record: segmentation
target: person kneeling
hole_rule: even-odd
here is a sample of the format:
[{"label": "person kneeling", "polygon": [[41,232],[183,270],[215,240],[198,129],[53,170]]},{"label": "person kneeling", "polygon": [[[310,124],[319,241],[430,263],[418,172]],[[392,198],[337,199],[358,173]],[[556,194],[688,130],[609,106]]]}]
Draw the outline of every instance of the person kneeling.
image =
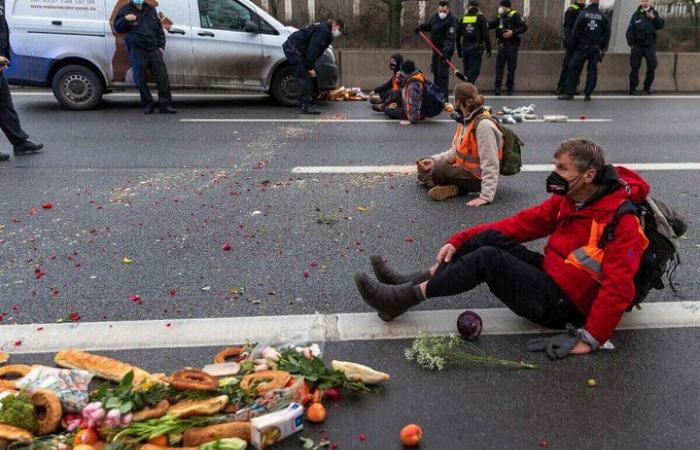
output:
[{"label": "person kneeling", "polygon": [[415,125],[419,120],[424,120],[426,116],[424,107],[426,99],[425,76],[416,66],[412,60],[406,60],[400,65],[401,71],[399,71],[401,91],[401,103],[397,102],[391,103],[384,108],[384,112],[389,118],[400,120],[406,120]]},{"label": "person kneeling", "polygon": [[468,202],[468,206],[477,207],[485,205],[494,201],[499,179],[499,166],[503,151],[503,135],[491,118],[490,113],[484,110],[484,99],[474,85],[469,83],[459,83],[455,89],[455,107],[460,114],[456,119],[457,125],[451,148],[447,151],[422,160],[418,161],[418,179],[426,184],[430,189],[428,194],[433,200],[440,201],[445,200],[460,193],[464,194],[480,192],[479,197]]},{"label": "person kneeling", "polygon": [[400,54],[395,54],[391,56],[389,63],[389,67],[392,72],[392,77],[385,83],[375,88],[370,94],[370,100],[372,105],[372,109],[377,112],[383,112],[385,107],[393,103],[400,104],[401,102],[401,92],[399,70],[400,72],[400,67],[403,62],[403,56]]},{"label": "person kneeling", "polygon": [[[606,165],[602,149],[587,138],[575,138],[562,143],[555,153],[555,170],[547,179],[547,191],[553,195],[539,205],[497,222],[475,226],[455,234],[438,252],[436,265],[428,271],[405,275],[394,272],[377,255],[370,258],[378,283],[362,272],[355,275],[356,285],[364,301],[377,311],[381,320],[390,321],[429,298],[451,296],[470,290],[485,281],[493,294],[516,314],[542,326],[558,329],[569,328],[568,334],[528,342],[529,351],[547,351],[550,358],[562,358],[572,354],[584,354],[595,350],[609,339],[635,295],[634,277],[640,267],[642,256],[649,243],[636,215],[623,215],[616,226],[614,238],[601,249],[598,245],[606,227],[612,220],[619,206],[628,199],[638,204],[648,198],[649,186],[637,173],[625,168]],[[522,243],[549,237],[543,255],[528,249]]]}]

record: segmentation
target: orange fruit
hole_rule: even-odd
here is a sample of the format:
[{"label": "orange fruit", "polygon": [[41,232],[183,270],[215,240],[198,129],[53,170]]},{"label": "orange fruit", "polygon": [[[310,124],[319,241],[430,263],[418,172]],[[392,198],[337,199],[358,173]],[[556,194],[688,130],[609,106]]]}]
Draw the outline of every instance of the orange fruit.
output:
[{"label": "orange fruit", "polygon": [[74,447],[73,446],[73,450],[96,450],[94,449],[96,448],[91,445],[83,444],[81,444]]},{"label": "orange fruit", "polygon": [[422,440],[423,436],[423,432],[420,426],[413,424],[409,424],[402,429],[400,434],[400,438],[403,445],[410,447],[414,447],[419,445]]},{"label": "orange fruit", "polygon": [[73,444],[77,446],[78,445],[85,444],[91,446],[98,441],[98,435],[94,430],[90,429],[82,429],[77,432],[73,439]]},{"label": "orange fruit", "polygon": [[168,435],[161,435],[148,440],[149,444],[157,446],[166,447],[169,445]]},{"label": "orange fruit", "polygon": [[326,408],[320,403],[314,403],[306,409],[306,418],[311,422],[316,423],[320,423],[324,421],[326,417],[327,413],[326,412]]}]

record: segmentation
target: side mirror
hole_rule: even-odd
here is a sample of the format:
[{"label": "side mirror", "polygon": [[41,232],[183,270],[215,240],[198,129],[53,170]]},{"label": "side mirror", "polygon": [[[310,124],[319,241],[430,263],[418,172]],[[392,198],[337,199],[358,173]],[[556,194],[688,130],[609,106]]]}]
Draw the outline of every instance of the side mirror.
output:
[{"label": "side mirror", "polygon": [[260,30],[260,26],[255,22],[251,20],[247,20],[244,28],[245,32],[258,34]]}]

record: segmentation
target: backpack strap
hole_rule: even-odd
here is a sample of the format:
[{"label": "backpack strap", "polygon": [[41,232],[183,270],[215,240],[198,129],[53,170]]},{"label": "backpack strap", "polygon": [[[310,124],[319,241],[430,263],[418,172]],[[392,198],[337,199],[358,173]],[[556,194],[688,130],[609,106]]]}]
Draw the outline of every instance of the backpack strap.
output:
[{"label": "backpack strap", "polygon": [[620,221],[624,215],[633,214],[641,218],[642,212],[642,207],[630,200],[625,200],[618,208],[615,213],[611,222],[606,227],[598,243],[598,248],[604,249],[605,245],[613,239],[616,227],[617,227]]}]

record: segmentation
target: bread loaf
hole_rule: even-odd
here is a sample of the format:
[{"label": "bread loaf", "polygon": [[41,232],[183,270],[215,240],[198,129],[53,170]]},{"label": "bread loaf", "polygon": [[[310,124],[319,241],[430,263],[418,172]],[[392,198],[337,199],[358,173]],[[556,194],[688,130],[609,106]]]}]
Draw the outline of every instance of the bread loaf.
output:
[{"label": "bread loaf", "polygon": [[113,359],[76,350],[69,350],[58,352],[54,359],[57,365],[64,368],[85,370],[94,374],[100,378],[116,382],[120,382],[129,372],[133,371],[134,375],[134,386],[139,386],[152,377],[149,373],[137,367]]},{"label": "bread loaf", "polygon": [[189,447],[198,446],[216,440],[228,438],[238,438],[250,443],[251,433],[250,422],[233,422],[205,427],[192,428],[184,432],[183,443],[185,447]]},{"label": "bread loaf", "polygon": [[189,400],[185,400],[177,403],[169,408],[167,414],[179,418],[185,418],[195,416],[204,416],[216,414],[224,409],[228,402],[228,396],[224,395],[200,401]]}]

